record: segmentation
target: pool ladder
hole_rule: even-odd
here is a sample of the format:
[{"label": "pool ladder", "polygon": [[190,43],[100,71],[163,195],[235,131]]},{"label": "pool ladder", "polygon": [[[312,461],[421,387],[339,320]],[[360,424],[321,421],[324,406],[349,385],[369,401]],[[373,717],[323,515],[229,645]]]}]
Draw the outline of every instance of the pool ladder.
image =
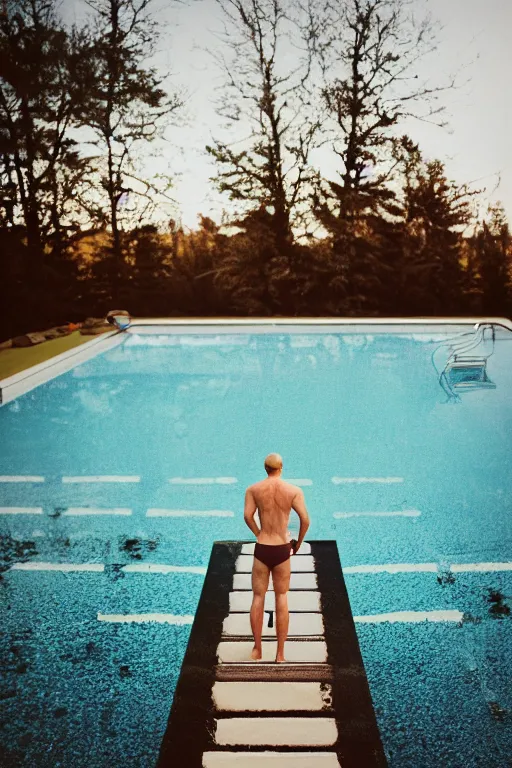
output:
[{"label": "pool ladder", "polygon": [[[434,352],[432,359],[439,376],[439,382],[448,396],[448,400],[460,401],[459,392],[473,391],[477,389],[496,389],[496,384],[490,380],[487,374],[487,360],[494,353],[495,341],[495,330],[494,325],[486,323],[476,323],[475,332],[470,334],[466,333],[458,337],[450,343],[445,343]],[[448,355],[441,373],[435,363],[433,358],[438,352],[448,349]],[[484,345],[481,354],[475,354],[480,345]],[[490,348],[486,347],[490,341]]]}]

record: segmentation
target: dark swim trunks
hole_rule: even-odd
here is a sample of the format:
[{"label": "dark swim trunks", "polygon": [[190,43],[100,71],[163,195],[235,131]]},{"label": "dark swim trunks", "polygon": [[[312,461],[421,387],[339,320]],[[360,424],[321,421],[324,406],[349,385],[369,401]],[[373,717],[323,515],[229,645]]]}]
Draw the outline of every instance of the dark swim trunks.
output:
[{"label": "dark swim trunks", "polygon": [[255,544],[254,557],[264,563],[270,569],[280,564],[285,561],[291,556],[291,552],[294,548],[296,544],[295,540],[285,544],[279,545],[269,545],[257,543]]}]

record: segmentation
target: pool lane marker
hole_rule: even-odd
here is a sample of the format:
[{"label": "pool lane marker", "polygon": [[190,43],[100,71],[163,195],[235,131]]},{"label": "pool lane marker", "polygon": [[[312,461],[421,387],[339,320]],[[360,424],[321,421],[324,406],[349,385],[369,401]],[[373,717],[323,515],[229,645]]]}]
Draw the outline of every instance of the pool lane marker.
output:
[{"label": "pool lane marker", "polygon": [[449,566],[449,570],[453,573],[460,572],[481,572],[504,571],[512,571],[512,562],[482,562],[484,563],[460,564],[453,564]]},{"label": "pool lane marker", "polygon": [[31,514],[42,515],[44,510],[40,507],[0,507],[0,514]]},{"label": "pool lane marker", "polygon": [[239,481],[234,477],[214,477],[192,478],[173,477],[169,479],[169,483],[180,485],[202,485],[219,484],[226,485],[235,484]]},{"label": "pool lane marker", "polygon": [[404,482],[404,477],[332,477],[331,479],[333,484],[362,483],[400,483]]},{"label": "pool lane marker", "polygon": [[37,483],[41,483],[45,481],[45,478],[41,476],[28,476],[6,475],[0,475],[0,483],[7,483],[14,482],[18,483],[22,482]]},{"label": "pool lane marker", "polygon": [[161,623],[179,625],[189,625],[193,623],[194,619],[194,615],[178,615],[163,613],[125,614],[104,614],[97,612],[97,619],[101,621],[115,623]]},{"label": "pool lane marker", "polygon": [[140,476],[128,476],[108,475],[102,476],[96,475],[98,476],[66,476],[62,477],[62,483],[102,483],[111,482],[113,483],[118,482],[133,483],[140,482]]},{"label": "pool lane marker", "polygon": [[417,517],[421,516],[421,511],[414,509],[409,510],[387,511],[374,511],[352,512],[339,512],[333,513],[333,518],[338,519],[345,519],[357,517]]},{"label": "pool lane marker", "polygon": [[425,621],[436,622],[460,622],[463,617],[463,613],[457,610],[439,610],[435,611],[402,611],[371,615],[357,616],[353,616],[355,623],[383,623],[387,622],[394,623],[416,623]]},{"label": "pool lane marker", "polygon": [[106,509],[82,507],[72,507],[65,510],[62,514],[64,516],[87,516],[91,515],[108,516],[114,515],[115,516],[128,516],[132,515],[132,510],[129,508],[116,508]]},{"label": "pool lane marker", "polygon": [[73,564],[59,563],[37,562],[20,562],[12,565],[8,570],[39,571],[81,572],[103,572],[105,568],[104,564],[96,563],[90,564]]},{"label": "pool lane marker", "polygon": [[[344,574],[377,574],[386,573],[390,574],[413,573],[433,573],[444,572],[437,563],[423,563],[419,564],[389,564],[348,566],[343,569]],[[181,573],[206,574],[207,568],[203,566],[141,563],[135,563],[121,566],[123,572],[155,574]],[[103,572],[105,566],[101,564],[67,564],[51,563],[35,561],[15,563],[7,570],[17,570],[36,571],[40,570],[57,571],[80,571]],[[452,564],[447,567],[448,571],[454,573],[493,572],[512,571],[512,561],[507,562],[496,562],[465,564]],[[294,571],[291,576],[290,590],[302,590],[306,593],[317,588],[316,573],[303,573]],[[233,591],[243,591],[251,589],[251,573],[234,573],[233,582]],[[46,535],[41,531],[35,531],[30,535],[38,537]],[[271,579],[269,585],[269,594],[273,592]]]},{"label": "pool lane marker", "polygon": [[206,574],[206,567],[198,566],[183,566],[159,564],[139,563],[135,563],[121,567],[122,572],[141,573],[161,573],[165,574],[170,573],[185,573]]},{"label": "pool lane marker", "polygon": [[283,478],[286,482],[302,487],[308,486],[312,486],[313,485],[313,481],[309,479],[293,479]]},{"label": "pool lane marker", "polygon": [[388,573],[393,574],[400,573],[423,572],[431,572],[436,573],[440,571],[437,563],[419,563],[417,564],[387,564],[369,565],[347,566],[343,569],[345,574],[367,574]]},{"label": "pool lane marker", "polygon": [[225,510],[189,510],[167,509],[150,508],[147,512],[146,516],[149,517],[227,517],[232,518],[236,515],[233,511]]}]

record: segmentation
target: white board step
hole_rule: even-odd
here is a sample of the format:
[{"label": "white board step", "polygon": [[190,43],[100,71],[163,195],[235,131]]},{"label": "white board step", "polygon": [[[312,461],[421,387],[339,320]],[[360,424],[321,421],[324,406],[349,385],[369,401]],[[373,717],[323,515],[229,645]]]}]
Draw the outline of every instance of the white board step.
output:
[{"label": "white board step", "polygon": [[204,752],[203,757],[203,768],[241,768],[281,768],[339,768],[340,764],[335,753],[331,752],[252,752],[220,752]]},{"label": "white board step", "polygon": [[[289,617],[289,629],[288,636],[302,636],[323,635],[324,630],[322,613],[291,613]],[[250,625],[250,618],[248,613],[229,614],[224,620],[223,625],[223,633],[226,635],[243,636],[252,637],[252,633]],[[264,614],[263,628],[262,632],[263,636],[276,636],[276,620],[274,614],[272,627],[268,627],[268,614]]]},{"label": "white board step", "polygon": [[337,741],[337,727],[334,718],[315,717],[311,718],[288,718],[284,717],[268,718],[247,718],[229,718],[216,720],[216,729],[215,740],[218,745],[258,745],[281,746],[331,746]]},{"label": "white board step", "polygon": [[214,704],[217,710],[237,712],[244,711],[318,711],[330,709],[332,701],[332,690],[330,685],[311,682],[222,682],[216,681],[213,686],[212,692]]},{"label": "white board step", "polygon": [[[317,577],[315,573],[297,573],[292,572],[290,580],[290,591],[304,589],[309,589],[313,590],[317,589]],[[252,590],[251,577],[251,573],[235,573],[233,580],[233,589],[238,590]],[[268,591],[273,591],[272,575],[270,577]]]},{"label": "white board step", "polygon": [[[288,607],[289,611],[300,612],[317,612],[321,610],[320,601],[320,593],[317,591],[288,592]],[[252,592],[231,592],[229,595],[229,608],[230,612],[249,612],[252,604]],[[266,592],[264,606],[265,610],[271,610],[275,611],[275,596],[274,592]]]},{"label": "white board step", "polygon": [[[327,648],[325,641],[299,641],[287,640],[285,648],[285,654],[288,662],[296,663],[301,662],[308,663],[325,663],[327,659]],[[253,661],[250,657],[253,646],[253,641],[241,641],[235,642],[223,641],[218,645],[217,656],[220,663],[240,663],[257,664],[262,663]],[[276,659],[277,641],[264,641],[262,645],[262,662],[272,662]]]}]

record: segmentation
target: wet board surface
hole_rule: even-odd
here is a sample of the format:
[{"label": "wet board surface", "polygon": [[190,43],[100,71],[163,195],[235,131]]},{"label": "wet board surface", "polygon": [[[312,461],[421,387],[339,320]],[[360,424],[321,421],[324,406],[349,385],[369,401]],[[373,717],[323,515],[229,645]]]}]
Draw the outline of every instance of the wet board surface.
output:
[{"label": "wet board surface", "polygon": [[252,595],[250,588],[251,542],[214,542],[209,564],[160,751],[157,767],[184,766],[188,768],[240,765],[285,767],[292,764],[314,767],[318,765],[363,768],[367,766],[387,766],[335,541],[311,541],[292,560],[292,574],[308,575],[306,591],[300,580],[295,588],[292,579],[289,596],[290,630],[285,648],[286,664],[274,663],[276,643],[273,594],[266,598],[263,630],[263,660],[257,663],[249,658],[252,644],[249,616]]}]

